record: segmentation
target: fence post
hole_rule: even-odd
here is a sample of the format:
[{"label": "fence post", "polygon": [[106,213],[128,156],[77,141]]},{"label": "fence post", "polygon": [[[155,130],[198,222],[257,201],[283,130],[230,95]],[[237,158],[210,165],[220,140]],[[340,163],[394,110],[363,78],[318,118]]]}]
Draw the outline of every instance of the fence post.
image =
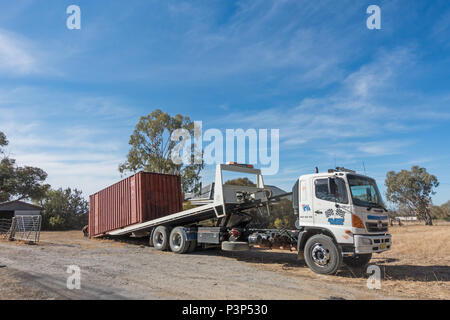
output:
[{"label": "fence post", "polygon": [[16,217],[13,217],[12,220],[10,229],[9,236],[8,240],[12,241],[14,239],[16,227]]}]

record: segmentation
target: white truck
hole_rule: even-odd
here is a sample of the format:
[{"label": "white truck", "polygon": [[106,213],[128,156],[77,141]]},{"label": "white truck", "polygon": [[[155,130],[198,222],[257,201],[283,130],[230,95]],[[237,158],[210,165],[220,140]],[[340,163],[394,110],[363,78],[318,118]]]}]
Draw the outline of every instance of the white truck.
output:
[{"label": "white truck", "polygon": [[[229,163],[217,165],[215,182],[198,197],[191,200],[196,207],[153,220],[109,232],[111,236],[132,234],[136,236],[149,236],[149,244],[159,250],[170,250],[176,253],[188,253],[202,246],[219,246],[226,251],[242,251],[255,247],[268,248],[281,247],[290,249],[294,247],[313,271],[322,274],[334,274],[343,262],[353,267],[362,267],[368,263],[373,253],[378,253],[391,249],[391,237],[388,233],[388,218],[377,185],[373,179],[343,168],[338,168],[327,172],[302,175],[295,184],[291,193],[272,196],[270,190],[265,187],[261,171],[245,164]],[[296,230],[286,230],[264,229],[252,227],[255,212],[262,214],[270,214],[270,206],[275,205],[281,198],[292,195],[294,212],[297,216]],[[227,171],[254,176],[255,185],[233,185],[223,181],[223,173]],[[204,226],[204,221],[214,221],[214,226]],[[248,212],[253,211],[253,215]]]},{"label": "white truck", "polygon": [[392,242],[391,236],[388,232],[388,216],[375,180],[371,178],[343,168],[337,168],[324,173],[318,173],[303,175],[298,179],[293,188],[293,204],[295,212],[299,216],[297,226],[300,231],[297,240],[297,247],[299,254],[303,252],[305,261],[310,268],[317,273],[328,274],[335,273],[343,260],[348,265],[355,267],[362,267],[370,261],[373,253],[379,253],[390,249]]}]

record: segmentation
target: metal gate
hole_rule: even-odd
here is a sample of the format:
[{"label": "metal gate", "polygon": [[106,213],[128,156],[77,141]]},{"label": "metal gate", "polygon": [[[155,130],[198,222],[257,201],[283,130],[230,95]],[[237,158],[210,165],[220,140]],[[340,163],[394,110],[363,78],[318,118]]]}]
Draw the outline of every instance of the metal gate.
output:
[{"label": "metal gate", "polygon": [[15,240],[19,240],[31,242],[38,242],[40,237],[41,221],[41,215],[19,215],[9,219],[0,219],[0,233],[4,239]]},{"label": "metal gate", "polygon": [[10,234],[12,222],[12,218],[0,218],[0,238],[7,239],[11,238],[10,237]]}]

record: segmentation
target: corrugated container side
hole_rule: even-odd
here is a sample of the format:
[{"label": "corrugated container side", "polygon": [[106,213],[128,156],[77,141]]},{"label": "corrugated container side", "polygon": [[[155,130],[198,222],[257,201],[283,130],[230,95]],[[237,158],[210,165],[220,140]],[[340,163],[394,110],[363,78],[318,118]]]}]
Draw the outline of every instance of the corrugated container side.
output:
[{"label": "corrugated container side", "polygon": [[143,221],[146,221],[158,218],[164,216],[167,211],[172,213],[182,211],[181,184],[181,180],[179,176],[175,176],[158,174],[149,175],[145,174],[141,178],[142,187],[140,190],[141,207],[143,211]]},{"label": "corrugated container side", "polygon": [[89,221],[89,233],[91,237],[99,236],[111,231],[135,224],[162,217],[182,210],[182,203],[181,180],[180,176],[141,172],[138,173],[102,190],[95,194],[90,196]]}]

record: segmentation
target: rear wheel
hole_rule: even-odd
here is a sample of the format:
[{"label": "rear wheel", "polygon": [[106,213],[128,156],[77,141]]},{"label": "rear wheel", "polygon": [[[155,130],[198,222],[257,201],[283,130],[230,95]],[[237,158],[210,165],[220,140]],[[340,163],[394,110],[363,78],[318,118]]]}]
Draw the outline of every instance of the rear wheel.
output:
[{"label": "rear wheel", "polygon": [[190,241],[186,240],[186,238],[182,227],[176,227],[171,231],[170,236],[169,242],[171,250],[175,253],[179,253],[180,254],[185,253],[189,250],[190,246]]},{"label": "rear wheel", "polygon": [[366,266],[368,264],[372,257],[372,256],[371,252],[370,254],[359,254],[352,257],[345,257],[343,261],[347,266],[355,268],[362,268]]},{"label": "rear wheel", "polygon": [[170,231],[168,227],[164,226],[158,226],[155,230],[153,234],[153,244],[156,249],[163,251],[168,249],[169,247],[169,237]]},{"label": "rear wheel", "polygon": [[334,242],[332,238],[321,234],[313,236],[309,238],[305,245],[304,254],[305,261],[309,268],[315,272],[321,274],[335,274],[340,266],[342,262],[342,258],[341,253],[338,247]]},{"label": "rear wheel", "polygon": [[152,232],[149,237],[149,245],[150,247],[154,247],[153,236]]}]

